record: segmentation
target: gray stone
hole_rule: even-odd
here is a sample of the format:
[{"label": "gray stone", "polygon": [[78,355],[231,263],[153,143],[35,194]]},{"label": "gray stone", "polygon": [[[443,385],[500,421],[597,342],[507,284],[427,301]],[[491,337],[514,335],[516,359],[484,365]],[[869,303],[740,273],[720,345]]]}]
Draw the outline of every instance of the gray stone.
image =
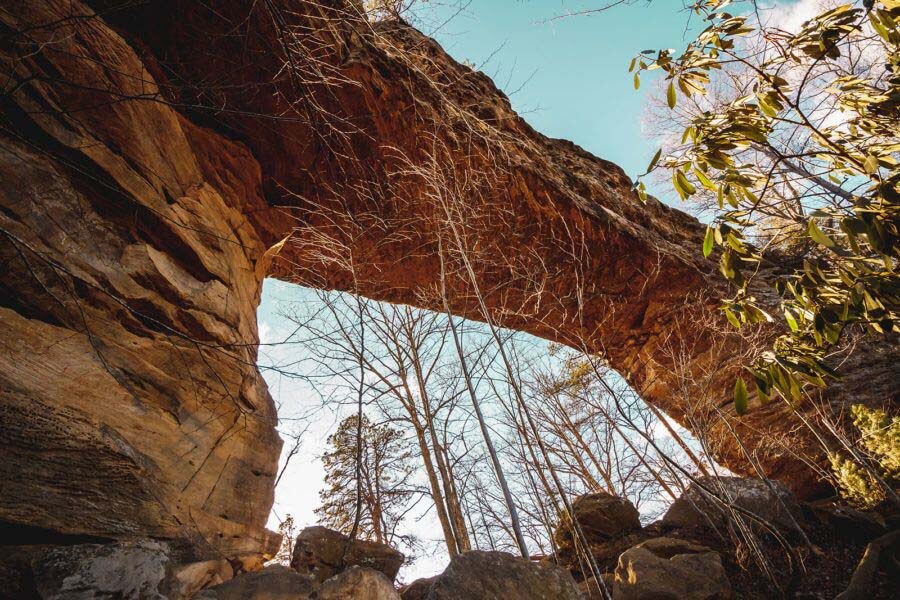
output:
[{"label": "gray stone", "polygon": [[45,600],[93,600],[97,598],[125,598],[137,600],[168,600],[166,585],[172,549],[168,544],[151,540],[110,544],[83,544],[54,548],[35,561],[32,566],[35,587],[39,597]]},{"label": "gray stone", "polygon": [[[772,481],[768,483],[760,479],[732,477],[702,477],[698,481],[718,497],[758,516],[785,531],[797,531],[797,525],[802,521],[802,512],[792,492],[783,484]],[[729,513],[724,510],[721,504],[707,495],[696,484],[692,484],[672,505],[662,519],[662,525],[672,528],[708,526],[723,527],[726,523]]]},{"label": "gray stone", "polygon": [[453,557],[447,569],[435,579],[426,598],[432,600],[581,600],[582,596],[569,572],[548,562],[534,562],[502,552],[470,551]]},{"label": "gray stone", "polygon": [[120,598],[132,600],[180,600],[190,598],[203,588],[219,584],[232,578],[233,569],[229,561],[223,558],[191,562],[195,556],[183,543],[144,539],[135,541],[104,544],[77,544],[62,546],[44,546],[22,547],[17,552],[25,557],[19,566],[18,585],[24,589],[34,589],[28,595],[45,599],[74,600],[104,598]]}]

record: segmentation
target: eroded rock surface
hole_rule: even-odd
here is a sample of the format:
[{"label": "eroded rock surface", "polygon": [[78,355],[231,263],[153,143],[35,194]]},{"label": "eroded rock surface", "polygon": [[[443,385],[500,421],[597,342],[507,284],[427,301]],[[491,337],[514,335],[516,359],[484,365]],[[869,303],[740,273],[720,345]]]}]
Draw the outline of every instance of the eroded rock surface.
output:
[{"label": "eroded rock surface", "polygon": [[[631,502],[617,496],[603,492],[580,495],[572,501],[572,506],[586,538],[589,550],[599,565],[613,565],[622,552],[647,538],[641,535],[640,515]],[[584,562],[581,553],[582,543],[576,543],[573,528],[567,517],[563,517],[554,534],[556,545],[556,559],[578,577],[590,577],[590,570]]]},{"label": "eroded rock surface", "polygon": [[581,594],[569,572],[562,568],[546,562],[535,562],[503,552],[485,551],[469,551],[453,557],[445,571],[434,579],[425,598],[429,600],[507,600],[513,598],[521,600],[581,600]]},{"label": "eroded rock surface", "polygon": [[431,586],[437,578],[437,576],[417,579],[400,589],[402,600],[425,600],[430,590]]},{"label": "eroded rock surface", "polygon": [[171,587],[173,591],[172,598],[193,598],[196,593],[205,588],[216,586],[232,579],[235,574],[234,568],[228,560],[220,558],[197,562],[181,566],[175,571]]},{"label": "eroded rock surface", "polygon": [[[754,516],[787,532],[797,532],[803,520],[802,512],[793,494],[784,485],[777,482],[767,482],[760,479],[710,476],[698,478],[698,484],[691,484],[687,489],[671,506],[662,519],[662,524],[667,527],[707,527],[720,528],[739,516],[749,524],[754,524]],[[741,513],[741,509],[752,514]]]},{"label": "eroded rock surface", "polygon": [[105,597],[135,598],[142,600],[167,600],[169,593],[167,583],[171,550],[164,542],[148,541],[107,545],[87,545],[65,546],[52,550],[31,564],[37,596],[49,600],[75,599]]},{"label": "eroded rock surface", "polygon": [[400,595],[391,582],[382,572],[368,568],[354,565],[324,582],[316,593],[316,600],[401,600]]},{"label": "eroded rock surface", "polygon": [[[258,271],[266,246],[251,224],[253,211],[266,208],[252,186],[259,186],[259,172],[246,149],[190,123],[165,103],[122,99],[156,93],[156,85],[129,44],[83,3],[49,1],[12,3],[0,16],[5,30],[0,69],[15,81],[31,81],[3,98],[0,137],[0,433],[1,520],[68,534],[128,539],[142,536],[189,539],[199,547],[216,548],[226,555],[273,550],[278,542],[263,529],[272,499],[274,474],[281,442],[276,433],[274,405],[256,368],[256,310],[263,271]],[[31,44],[45,44],[46,54],[23,56]],[[34,27],[27,36],[7,33]],[[61,20],[70,26],[40,27]]]},{"label": "eroded rock surface", "polygon": [[341,533],[321,526],[306,527],[297,537],[291,562],[291,567],[301,573],[308,574],[320,582],[330,578],[351,566],[360,566],[369,568],[382,573],[393,581],[404,561],[404,555],[388,545],[359,539],[353,540]]},{"label": "eroded rock surface", "polygon": [[[487,77],[451,60],[438,45],[402,23],[368,24],[343,0],[200,3],[192,0],[140,3],[115,0],[11,0],[1,13],[0,209],[0,521],[76,536],[178,539],[231,556],[274,552],[278,540],[265,530],[280,447],[273,404],[256,366],[256,308],[266,274],[324,288],[359,289],[370,297],[440,307],[434,295],[442,207],[434,204],[434,185],[453,192],[453,211],[466,215],[476,282],[451,264],[447,282],[454,312],[481,319],[472,296],[477,284],[497,322],[578,347],[601,351],[642,395],[677,419],[727,399],[741,340],[708,330],[724,291],[712,263],[699,256],[703,227],[694,219],[654,200],[641,204],[622,170],[565,141],[549,139],[527,126]],[[816,476],[795,455],[818,447],[798,432],[781,403],[772,403],[731,424],[768,472],[806,494],[816,489]],[[893,349],[880,347],[845,364],[849,374],[827,399],[839,410],[847,398],[894,402],[898,367]],[[714,419],[709,440],[716,457],[737,472],[749,470],[728,429]],[[352,280],[345,258],[363,267]],[[702,389],[700,409],[685,402]],[[685,380],[697,389],[676,395]]]},{"label": "eroded rock surface", "polygon": [[[597,544],[621,537],[641,529],[640,516],[637,510],[629,500],[603,492],[580,495],[572,501],[572,508],[588,543]],[[554,534],[557,545],[561,547],[569,547],[574,545],[575,531],[570,523],[563,521]]]},{"label": "eroded rock surface", "polygon": [[306,575],[302,575],[287,567],[281,566],[271,566],[259,571],[242,574],[227,582],[204,590],[194,596],[194,600],[309,600],[318,587],[318,582]]},{"label": "eroded rock surface", "polygon": [[613,600],[727,600],[731,598],[731,587],[719,554],[705,547],[670,538],[656,538],[642,543],[626,551],[620,556],[613,586]]},{"label": "eroded rock surface", "polygon": [[20,599],[67,600],[113,598],[144,600],[188,600],[203,588],[220,584],[231,579],[234,574],[231,564],[223,558],[198,559],[190,546],[149,539],[140,539],[132,541],[108,543],[44,544],[0,547],[0,598]]}]

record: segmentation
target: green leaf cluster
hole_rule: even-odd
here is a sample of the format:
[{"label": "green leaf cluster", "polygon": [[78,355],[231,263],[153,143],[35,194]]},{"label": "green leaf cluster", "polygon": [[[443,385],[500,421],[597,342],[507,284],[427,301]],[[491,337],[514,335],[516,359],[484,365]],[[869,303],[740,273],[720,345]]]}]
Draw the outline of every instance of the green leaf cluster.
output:
[{"label": "green leaf cluster", "polygon": [[[779,322],[783,332],[749,369],[756,397],[764,404],[777,394],[792,403],[801,402],[807,386],[823,387],[835,374],[823,360],[829,348],[840,341],[847,326],[858,326],[872,335],[890,334],[900,328],[900,278],[897,271],[900,243],[900,1],[888,0],[841,5],[817,15],[795,33],[765,30],[748,16],[725,11],[731,0],[697,0],[692,9],[709,25],[679,54],[670,49],[641,52],[630,64],[637,83],[642,73],[659,70],[666,80],[666,103],[673,111],[684,101],[700,106],[716,74],[738,66],[752,77],[746,93],[712,109],[696,110],[682,134],[682,149],[676,153],[657,152],[647,171],[669,170],[673,189],[683,201],[702,194],[714,199],[718,210],[704,237],[702,255],[717,258],[721,275],[733,284],[734,296],[721,306],[725,317],[736,329],[748,324]],[[784,267],[775,287],[780,307],[767,303],[767,312],[750,292],[754,278],[773,257],[754,239],[762,221],[774,212],[789,222],[793,246],[803,249],[803,256]],[[861,39],[884,50],[886,76],[879,70],[860,74],[838,69],[838,61]],[[835,122],[818,119],[809,79],[826,79],[826,88],[842,118]],[[736,412],[746,412],[751,393],[740,379],[734,390]],[[782,137],[786,129],[803,141],[802,151],[787,155]],[[744,159],[750,150],[772,158],[769,168]],[[820,191],[798,200],[791,194],[806,183]],[[764,50],[741,41],[751,34],[764,41]],[[644,183],[638,180],[638,193],[646,195]],[[786,183],[784,173],[789,172],[795,178]]]}]

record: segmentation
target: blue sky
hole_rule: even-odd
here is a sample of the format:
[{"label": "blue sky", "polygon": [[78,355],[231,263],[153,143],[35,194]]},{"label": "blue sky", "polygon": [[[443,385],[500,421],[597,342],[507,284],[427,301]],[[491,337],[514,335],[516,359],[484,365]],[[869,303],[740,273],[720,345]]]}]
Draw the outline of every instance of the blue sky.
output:
[{"label": "blue sky", "polygon": [[[539,131],[552,137],[568,139],[597,155],[618,164],[633,178],[644,171],[656,149],[642,131],[641,122],[646,95],[654,86],[645,84],[635,92],[632,76],[627,71],[630,60],[639,50],[655,48],[683,48],[686,42],[685,29],[690,15],[679,0],[638,1],[629,6],[619,6],[597,14],[553,18],[588,7],[605,5],[606,1],[580,2],[562,2],[558,0],[474,0],[464,11],[432,34],[455,59],[469,61],[493,78],[496,84],[509,95],[513,106]],[[421,27],[427,34],[456,9],[450,6],[422,11]],[[654,190],[665,197],[667,190]]]}]

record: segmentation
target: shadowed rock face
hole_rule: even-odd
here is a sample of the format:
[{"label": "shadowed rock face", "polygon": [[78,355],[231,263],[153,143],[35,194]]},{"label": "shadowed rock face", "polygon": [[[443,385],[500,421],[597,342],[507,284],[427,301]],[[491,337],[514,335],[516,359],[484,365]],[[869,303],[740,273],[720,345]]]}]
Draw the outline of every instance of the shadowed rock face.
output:
[{"label": "shadowed rock face", "polygon": [[320,582],[331,577],[352,566],[359,566],[374,570],[384,574],[391,582],[395,579],[404,560],[404,555],[387,544],[370,541],[352,539],[339,532],[319,526],[311,526],[303,529],[297,537],[291,560],[291,567],[302,574],[307,574]]},{"label": "shadowed rock face", "polygon": [[[1,520],[74,535],[186,537],[232,554],[273,546],[264,527],[273,496],[273,482],[280,446],[273,403],[256,368],[256,311],[264,268],[259,268],[266,247],[248,216],[267,207],[261,201],[259,168],[247,149],[192,124],[163,102],[120,100],[120,96],[152,95],[156,89],[143,64],[123,39],[80,3],[62,2],[18,2],[3,11],[3,35],[37,26],[30,34],[3,39],[2,70],[14,78],[7,86],[0,123],[0,263],[2,267],[0,369]],[[47,54],[20,56],[32,43],[49,42]],[[61,19],[61,27],[39,27]]]},{"label": "shadowed rock face", "polygon": [[253,573],[247,573],[219,585],[203,590],[193,598],[199,600],[308,600],[314,596],[318,583],[309,577],[298,573],[289,568],[279,565],[273,565]]},{"label": "shadowed rock face", "polygon": [[[579,523],[588,543],[601,544],[610,540],[622,537],[641,529],[640,516],[631,501],[603,492],[580,495],[571,503],[575,517]],[[565,519],[553,534],[558,547],[573,551],[575,544],[575,535],[570,519]]]},{"label": "shadowed rock face", "polygon": [[767,523],[775,526],[787,533],[796,533],[801,527],[803,520],[801,509],[793,495],[784,486],[777,482],[768,483],[760,479],[725,477],[700,477],[697,483],[691,484],[679,498],[668,509],[661,522],[665,527],[725,527],[729,516],[716,499],[724,500],[763,519]]},{"label": "shadowed rock face", "polygon": [[[654,201],[640,203],[621,169],[567,142],[543,137],[519,118],[488,78],[454,62],[432,41],[403,24],[366,25],[344,1],[258,3],[159,1],[136,6],[113,0],[13,0],[1,15],[0,158],[0,521],[67,535],[182,537],[231,555],[274,548],[265,529],[280,446],[272,401],[256,367],[256,308],[264,275],[437,309],[438,239],[446,251],[449,233],[445,209],[465,215],[466,243],[478,287],[495,321],[580,348],[601,352],[648,401],[688,424],[687,399],[729,411],[724,393],[743,343],[710,329],[722,290],[712,264],[698,255],[703,228],[693,218]],[[775,403],[732,425],[768,472],[806,494],[815,488],[813,473],[777,443],[794,425]],[[881,349],[850,365],[867,377],[849,377],[832,396],[837,405],[850,395],[884,400],[897,392],[892,350]],[[457,253],[445,252],[452,311],[483,319]],[[718,458],[737,472],[750,472],[728,430],[717,420],[709,427]],[[791,446],[802,451],[805,437],[792,434]],[[689,378],[702,394],[683,389]]]},{"label": "shadowed rock face", "polygon": [[546,599],[573,600],[582,597],[571,575],[564,569],[550,563],[531,561],[502,552],[477,550],[463,553],[453,557],[444,572],[434,578],[424,599],[429,600],[500,600],[508,598],[518,598],[524,600],[542,600]]}]

